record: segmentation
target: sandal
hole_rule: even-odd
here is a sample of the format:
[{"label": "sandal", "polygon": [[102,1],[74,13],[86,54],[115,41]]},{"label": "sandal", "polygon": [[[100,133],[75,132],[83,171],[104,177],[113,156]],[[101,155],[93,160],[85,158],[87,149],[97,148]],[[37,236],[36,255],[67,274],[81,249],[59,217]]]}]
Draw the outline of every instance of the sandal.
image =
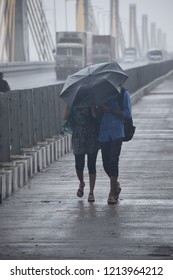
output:
[{"label": "sandal", "polygon": [[79,184],[79,189],[77,191],[77,196],[81,198],[82,196],[83,198],[84,192],[85,183],[84,182]]},{"label": "sandal", "polygon": [[120,183],[118,181],[117,184],[117,190],[114,195],[109,194],[108,201],[107,199],[108,204],[117,204],[119,197],[119,195],[121,191]]},{"label": "sandal", "polygon": [[95,202],[95,200],[94,195],[89,193],[88,198],[88,202]]},{"label": "sandal", "polygon": [[118,201],[115,196],[111,195],[109,195],[107,202],[109,204],[117,204]]},{"label": "sandal", "polygon": [[115,194],[115,199],[119,200],[117,199],[119,199],[119,195],[121,191],[121,187],[119,186],[118,185],[118,189],[116,193]]}]

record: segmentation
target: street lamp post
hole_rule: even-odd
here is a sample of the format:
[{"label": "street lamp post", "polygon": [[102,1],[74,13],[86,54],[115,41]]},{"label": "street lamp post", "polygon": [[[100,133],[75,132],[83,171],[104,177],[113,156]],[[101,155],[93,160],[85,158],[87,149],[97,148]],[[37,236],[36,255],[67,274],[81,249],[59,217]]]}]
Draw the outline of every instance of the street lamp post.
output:
[{"label": "street lamp post", "polygon": [[97,18],[98,32],[98,36],[100,33],[100,29],[99,25],[100,21],[100,15],[103,11],[100,7],[98,11],[97,9]]},{"label": "street lamp post", "polygon": [[106,33],[105,29],[106,30],[105,28],[107,20],[105,20],[106,15],[107,16],[110,16],[110,12],[108,11],[104,13],[103,16],[103,32],[104,36]]},{"label": "street lamp post", "polygon": [[66,31],[68,30],[68,26],[67,23],[68,25],[67,20],[67,1],[69,0],[65,0],[65,27]]},{"label": "street lamp post", "polygon": [[65,27],[67,32],[68,30],[68,24],[67,11],[67,2],[70,1],[76,1],[74,0],[65,0]]},{"label": "street lamp post", "polygon": [[54,0],[54,25],[55,37],[56,35],[56,29],[57,25],[56,16],[56,0]]}]

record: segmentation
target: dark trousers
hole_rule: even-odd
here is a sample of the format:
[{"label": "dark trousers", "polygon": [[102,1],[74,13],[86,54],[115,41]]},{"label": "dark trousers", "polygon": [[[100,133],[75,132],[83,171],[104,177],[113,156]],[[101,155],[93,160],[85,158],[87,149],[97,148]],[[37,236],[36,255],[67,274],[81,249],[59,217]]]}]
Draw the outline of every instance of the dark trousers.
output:
[{"label": "dark trousers", "polygon": [[[87,165],[89,174],[95,174],[96,172],[96,165],[97,153],[99,152],[94,152],[96,153],[88,154],[87,155]],[[77,155],[75,153],[75,167],[77,171],[82,171],[84,170],[85,162],[85,154],[81,154]]]},{"label": "dark trousers", "polygon": [[101,147],[102,158],[103,164],[104,169],[108,176],[113,176],[118,178],[119,172],[119,158],[121,150],[122,143],[122,139],[118,139],[110,142],[100,143]]}]

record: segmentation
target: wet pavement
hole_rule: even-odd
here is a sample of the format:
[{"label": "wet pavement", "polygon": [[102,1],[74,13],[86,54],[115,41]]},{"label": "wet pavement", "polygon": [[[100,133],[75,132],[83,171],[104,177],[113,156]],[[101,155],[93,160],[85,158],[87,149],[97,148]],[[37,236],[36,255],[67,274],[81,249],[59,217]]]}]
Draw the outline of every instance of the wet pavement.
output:
[{"label": "wet pavement", "polygon": [[119,203],[115,205],[108,205],[107,200],[109,189],[109,181],[103,170],[100,152],[97,163],[97,180],[95,190],[95,203],[88,203],[87,199],[88,193],[88,178],[87,169],[85,169],[85,180],[86,184],[84,197],[80,199],[75,195],[78,187],[78,182],[75,174],[73,153],[68,154],[32,178],[27,185],[14,193],[0,205],[0,259],[105,259],[173,259],[173,78],[159,85],[149,94],[133,106],[134,122],[137,128],[134,139],[128,143],[124,143],[120,160],[120,175],[119,179],[122,189]]}]

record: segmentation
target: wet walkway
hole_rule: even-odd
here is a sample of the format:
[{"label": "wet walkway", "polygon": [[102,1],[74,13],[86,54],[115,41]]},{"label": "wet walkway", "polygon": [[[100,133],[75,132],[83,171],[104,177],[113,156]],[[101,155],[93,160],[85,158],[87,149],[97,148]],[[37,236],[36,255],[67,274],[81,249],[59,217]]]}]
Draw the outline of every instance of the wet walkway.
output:
[{"label": "wet walkway", "polygon": [[75,175],[73,154],[68,154],[31,179],[27,185],[14,193],[0,205],[0,259],[173,259],[173,79],[166,81],[157,87],[151,93],[133,106],[134,121],[137,128],[135,138],[130,142],[124,144],[120,160],[120,175],[119,179],[122,189],[119,203],[115,205],[107,205],[107,198],[109,190],[109,181],[103,170],[100,153],[97,164],[97,179],[95,191],[96,202],[92,204],[87,202],[88,188],[88,178],[86,169],[86,180],[85,195],[81,200],[77,198],[76,193],[78,182]]}]

